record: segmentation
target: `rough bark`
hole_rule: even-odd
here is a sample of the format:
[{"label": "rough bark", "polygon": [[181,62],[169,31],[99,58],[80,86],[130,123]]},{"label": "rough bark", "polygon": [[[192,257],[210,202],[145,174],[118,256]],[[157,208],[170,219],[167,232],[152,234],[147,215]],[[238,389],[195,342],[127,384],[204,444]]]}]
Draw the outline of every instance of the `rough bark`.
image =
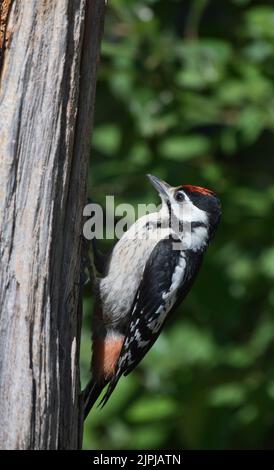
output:
[{"label": "rough bark", "polygon": [[79,281],[81,249],[82,212],[86,199],[88,152],[95,94],[96,71],[104,11],[104,0],[1,0],[1,43],[3,47],[0,88],[0,449],[71,449],[80,447],[82,428],[79,367],[78,361],[81,321],[79,291]]}]

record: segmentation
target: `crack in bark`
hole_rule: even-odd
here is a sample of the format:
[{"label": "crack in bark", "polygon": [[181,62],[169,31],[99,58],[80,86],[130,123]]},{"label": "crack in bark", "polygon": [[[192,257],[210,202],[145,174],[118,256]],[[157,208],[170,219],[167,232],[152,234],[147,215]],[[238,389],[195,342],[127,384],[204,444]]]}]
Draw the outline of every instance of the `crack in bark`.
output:
[{"label": "crack in bark", "polygon": [[10,38],[10,33],[7,28],[9,13],[10,13],[13,0],[1,0],[0,11],[0,74],[1,72],[4,55],[5,50],[8,46]]}]

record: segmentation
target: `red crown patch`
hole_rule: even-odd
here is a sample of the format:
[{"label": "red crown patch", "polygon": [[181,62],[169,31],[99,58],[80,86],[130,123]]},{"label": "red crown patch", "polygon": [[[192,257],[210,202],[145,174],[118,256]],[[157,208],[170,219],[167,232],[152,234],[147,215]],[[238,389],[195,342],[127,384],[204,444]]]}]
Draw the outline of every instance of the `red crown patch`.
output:
[{"label": "red crown patch", "polygon": [[201,186],[187,185],[183,185],[182,188],[187,190],[191,192],[196,192],[205,195],[214,195],[214,193],[213,191],[206,188],[200,187]]}]

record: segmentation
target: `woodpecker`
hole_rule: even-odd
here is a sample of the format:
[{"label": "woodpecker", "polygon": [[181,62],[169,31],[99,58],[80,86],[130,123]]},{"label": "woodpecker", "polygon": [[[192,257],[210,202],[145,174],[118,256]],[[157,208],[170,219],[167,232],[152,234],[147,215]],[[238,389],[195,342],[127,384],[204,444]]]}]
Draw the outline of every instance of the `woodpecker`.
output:
[{"label": "woodpecker", "polygon": [[200,268],[205,251],[214,236],[220,220],[221,212],[220,202],[215,193],[208,189],[197,186],[185,185],[174,187],[152,175],[147,175],[153,185],[158,192],[162,203],[159,211],[142,216],[123,235],[116,244],[106,264],[101,277],[96,278],[96,302],[92,330],[93,350],[91,366],[92,378],[84,392],[84,413],[86,417],[105,386],[109,385],[100,404],[105,405],[122,375],[127,375],[135,368],[150,349],[159,336],[168,318],[184,299],[190,290]]}]

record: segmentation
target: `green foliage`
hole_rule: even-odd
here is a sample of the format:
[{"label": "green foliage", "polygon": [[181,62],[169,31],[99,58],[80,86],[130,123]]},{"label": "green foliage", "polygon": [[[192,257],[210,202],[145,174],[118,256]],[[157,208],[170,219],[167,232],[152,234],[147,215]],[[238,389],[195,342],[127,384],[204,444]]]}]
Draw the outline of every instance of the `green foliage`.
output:
[{"label": "green foliage", "polygon": [[[171,320],[167,329],[135,372],[121,381],[107,406],[102,411],[95,408],[87,420],[84,443],[85,448],[187,449],[200,448],[274,448],[274,366],[273,357],[274,315],[274,228],[273,224],[274,192],[273,174],[274,170],[274,9],[272,1],[226,0],[195,0],[182,2],[178,0],[112,0],[108,8],[98,85],[90,180],[93,198],[102,204],[106,194],[115,194],[117,202],[157,202],[157,196],[145,178],[145,173],[151,172],[173,184],[191,183],[214,188],[222,200],[223,210],[222,224],[189,297]],[[92,301],[87,292],[82,343],[83,384],[87,379],[90,355],[90,317]]]}]

